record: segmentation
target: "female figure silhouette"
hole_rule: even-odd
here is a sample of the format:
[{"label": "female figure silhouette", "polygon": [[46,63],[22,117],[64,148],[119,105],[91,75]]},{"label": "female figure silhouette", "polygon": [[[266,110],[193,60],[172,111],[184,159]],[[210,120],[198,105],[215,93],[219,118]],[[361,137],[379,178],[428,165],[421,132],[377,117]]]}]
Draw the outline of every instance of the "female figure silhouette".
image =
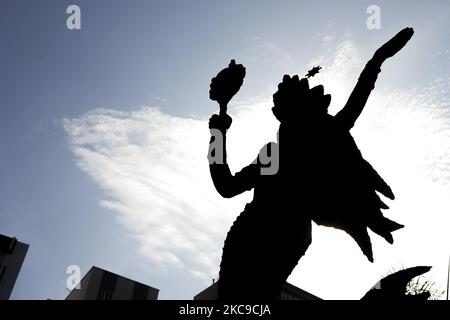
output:
[{"label": "female figure silhouette", "polygon": [[[390,243],[394,242],[391,233],[403,226],[384,217],[380,209],[388,209],[376,192],[394,200],[391,189],[375,170],[362,156],[349,131],[361,113],[374,86],[382,63],[405,46],[413,34],[413,28],[406,28],[377,50],[362,72],[356,85],[343,109],[333,117],[327,111],[331,99],[331,95],[325,95],[323,86],[318,86],[310,89],[307,78],[292,77],[285,75],[273,97],[274,106],[271,110],[280,122],[277,143],[270,143],[263,147],[265,152],[278,154],[278,170],[272,174],[264,174],[264,168],[270,165],[258,159],[233,176],[226,162],[226,133],[233,119],[224,112],[212,116],[208,124],[215,138],[218,131],[222,136],[221,152],[224,161],[212,162],[213,157],[210,152],[210,173],[217,191],[226,199],[254,188],[254,198],[236,220],[228,233],[224,245],[220,270],[218,298],[222,300],[239,299],[275,300],[284,283],[311,243],[311,221],[346,231],[357,243],[369,260],[373,261],[372,248],[367,228],[386,239]],[[221,105],[221,110],[226,110],[226,105],[242,84],[233,83],[233,77],[224,77],[219,75],[211,81],[210,97]]]}]

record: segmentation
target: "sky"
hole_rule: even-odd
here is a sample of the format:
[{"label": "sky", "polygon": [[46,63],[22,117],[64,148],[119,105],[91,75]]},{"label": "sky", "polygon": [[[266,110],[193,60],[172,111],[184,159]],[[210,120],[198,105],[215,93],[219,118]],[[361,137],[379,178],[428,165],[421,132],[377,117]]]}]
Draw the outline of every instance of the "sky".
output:
[{"label": "sky", "polygon": [[[358,299],[383,276],[393,270],[416,265],[434,266],[428,276],[445,289],[447,264],[450,253],[449,213],[450,209],[450,100],[449,3],[434,1],[412,3],[408,1],[294,1],[193,1],[43,0],[37,1],[5,0],[0,3],[0,121],[0,232],[31,245],[11,299],[63,299],[68,293],[66,286],[68,266],[78,265],[83,275],[94,265],[160,289],[160,299],[190,299],[218,277],[221,250],[227,230],[252,196],[251,191],[232,199],[223,199],[214,191],[207,167],[208,118],[219,109],[208,97],[210,79],[233,59],[247,67],[244,85],[231,103],[230,114],[234,118],[229,134],[229,163],[233,172],[252,161],[263,143],[274,140],[278,124],[271,113],[271,97],[284,74],[305,74],[312,66],[321,65],[323,70],[310,82],[323,85],[332,96],[330,112],[335,113],[343,106],[366,62],[377,48],[404,27],[413,26],[416,34],[402,51],[384,64],[376,87],[352,133],[363,154],[391,185],[396,196],[385,215],[407,226],[394,234],[394,246],[372,234],[375,263],[371,265],[347,235],[334,229],[314,226],[312,244],[288,281],[324,299]],[[66,8],[75,3],[81,8],[81,30],[68,30]],[[367,7],[373,4],[380,6],[381,29],[367,29]]]}]

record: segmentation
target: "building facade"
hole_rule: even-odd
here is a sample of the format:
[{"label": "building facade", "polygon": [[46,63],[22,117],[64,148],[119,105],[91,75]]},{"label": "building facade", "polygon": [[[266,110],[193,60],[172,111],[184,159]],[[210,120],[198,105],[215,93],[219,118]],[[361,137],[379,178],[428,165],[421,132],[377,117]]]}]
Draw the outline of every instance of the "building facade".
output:
[{"label": "building facade", "polygon": [[88,272],[81,281],[78,287],[72,290],[66,298],[66,300],[157,300],[158,298],[159,290],[144,284],[126,278],[94,266]]},{"label": "building facade", "polygon": [[8,237],[0,234],[0,300],[8,300],[12,292],[26,255],[29,247],[29,245],[20,242],[15,238]]},{"label": "building facade", "polygon": [[[283,287],[281,292],[277,300],[321,300],[320,298],[314,295],[291,284],[286,282],[286,283]],[[216,300],[217,296],[218,282],[216,282],[201,292],[194,296],[193,300]]]}]

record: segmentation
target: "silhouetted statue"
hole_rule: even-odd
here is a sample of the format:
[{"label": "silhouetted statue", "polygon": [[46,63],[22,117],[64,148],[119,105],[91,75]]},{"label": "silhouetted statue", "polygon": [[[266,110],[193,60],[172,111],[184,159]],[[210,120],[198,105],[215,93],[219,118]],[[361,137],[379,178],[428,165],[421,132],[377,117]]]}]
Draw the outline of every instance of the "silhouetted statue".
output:
[{"label": "silhouetted statue", "polygon": [[[307,78],[292,77],[285,75],[273,97],[273,113],[280,122],[277,143],[269,143],[261,149],[260,155],[254,162],[233,175],[226,162],[226,133],[233,120],[224,112],[212,116],[209,123],[212,135],[209,156],[211,177],[218,192],[227,199],[254,188],[254,199],[236,219],[225,240],[220,268],[219,299],[253,299],[274,300],[292,271],[311,243],[311,222],[344,230],[355,240],[369,260],[373,261],[372,249],[367,227],[390,242],[394,242],[391,233],[403,226],[384,217],[380,209],[388,209],[376,192],[394,200],[392,190],[376,171],[362,156],[349,131],[361,113],[374,86],[382,63],[401,49],[413,35],[412,28],[406,28],[377,50],[362,72],[357,83],[346,104],[335,117],[326,113],[332,96],[324,94],[324,86],[317,86],[310,89]],[[245,75],[245,68],[233,62],[211,82],[210,98],[219,102],[222,111],[239,88]],[[272,163],[267,163],[267,156],[278,163],[274,172]],[[317,68],[307,73],[311,77],[321,69]],[[218,138],[222,142],[217,148]],[[233,74],[226,77],[220,74]]]}]

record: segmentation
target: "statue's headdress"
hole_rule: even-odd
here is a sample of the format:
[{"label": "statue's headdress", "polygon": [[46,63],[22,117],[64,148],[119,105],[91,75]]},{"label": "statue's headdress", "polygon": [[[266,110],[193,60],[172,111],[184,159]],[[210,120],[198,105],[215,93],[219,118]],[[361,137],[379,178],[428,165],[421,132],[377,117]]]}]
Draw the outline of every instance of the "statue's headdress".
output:
[{"label": "statue's headdress", "polygon": [[315,67],[309,71],[305,78],[299,79],[298,74],[291,77],[289,75],[285,75],[282,82],[278,86],[278,91],[273,96],[274,106],[272,110],[277,119],[281,121],[287,120],[290,116],[308,113],[312,114],[316,113],[326,112],[331,100],[331,95],[324,95],[324,89],[322,85],[317,86],[310,89],[309,87],[308,78],[313,76],[320,71],[320,67]]}]

